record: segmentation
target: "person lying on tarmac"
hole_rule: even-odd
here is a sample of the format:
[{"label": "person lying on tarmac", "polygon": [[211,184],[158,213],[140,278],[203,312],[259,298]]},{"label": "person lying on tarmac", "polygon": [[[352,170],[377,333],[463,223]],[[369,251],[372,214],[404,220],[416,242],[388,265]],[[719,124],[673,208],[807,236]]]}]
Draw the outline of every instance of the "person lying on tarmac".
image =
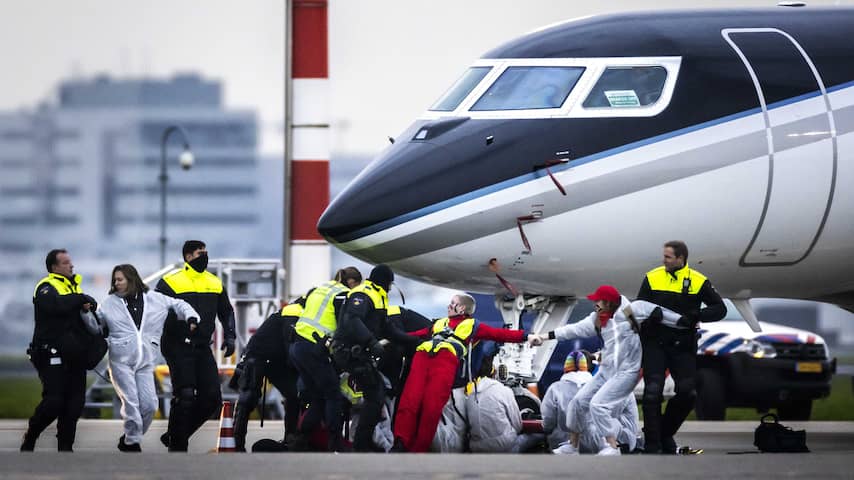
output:
[{"label": "person lying on tarmac", "polygon": [[142,437],[148,431],[158,406],[158,397],[154,380],[154,370],[158,357],[158,345],[167,316],[173,310],[178,320],[187,322],[191,333],[198,325],[199,314],[185,301],[152,291],[144,284],[134,266],[127,264],[114,266],[110,294],[99,306],[97,312],[103,328],[108,334],[110,377],[122,405],[121,412],[124,422],[124,434],[119,438],[118,449],[124,452],[140,452]]},{"label": "person lying on tarmac", "polygon": [[438,320],[428,329],[422,329],[411,334],[423,338],[432,338],[419,345],[413,358],[412,368],[404,388],[394,426],[395,444],[391,451],[427,452],[435,435],[443,408],[451,393],[460,363],[473,342],[481,340],[491,340],[508,343],[518,343],[535,340],[537,335],[526,335],[525,331],[490,327],[472,318],[476,306],[474,298],[467,294],[460,293],[453,296],[448,306],[448,317]]},{"label": "person lying on tarmac", "polygon": [[[642,353],[639,335],[639,322],[652,317],[660,319],[664,311],[656,305],[645,302],[636,302],[632,304],[611,285],[602,285],[586,298],[594,302],[594,312],[584,319],[574,324],[566,325],[548,333],[547,339],[563,340],[599,336],[604,342],[598,374],[589,383],[585,384],[572,400],[569,409],[571,413],[567,421],[570,434],[570,443],[562,447],[562,453],[578,455],[581,433],[589,428],[599,446],[598,455],[620,455],[617,439],[621,427],[617,419],[617,410],[623,407],[627,397],[633,390],[639,379]],[[530,344],[539,346],[545,338],[536,335]]]},{"label": "person lying on tarmac", "polygon": [[294,326],[303,312],[306,298],[302,296],[271,315],[261,324],[249,340],[240,362],[236,367],[229,386],[238,391],[239,396],[234,411],[234,435],[236,452],[246,452],[245,443],[249,417],[262,395],[262,388],[266,379],[281,393],[285,402],[285,441],[281,442],[282,449],[287,449],[287,436],[296,434],[300,408],[297,390],[298,372],[288,359],[288,355],[294,334]]}]

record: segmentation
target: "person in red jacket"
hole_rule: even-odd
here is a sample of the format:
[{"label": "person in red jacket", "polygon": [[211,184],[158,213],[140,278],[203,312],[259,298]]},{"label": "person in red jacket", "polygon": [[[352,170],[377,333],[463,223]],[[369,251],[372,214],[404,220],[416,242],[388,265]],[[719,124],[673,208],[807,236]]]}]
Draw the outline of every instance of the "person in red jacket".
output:
[{"label": "person in red jacket", "polygon": [[443,408],[451,393],[460,362],[474,342],[481,340],[490,340],[509,343],[522,343],[530,338],[524,331],[490,327],[477,321],[471,316],[475,310],[475,299],[467,294],[460,293],[453,296],[448,307],[448,317],[434,321],[433,326],[410,333],[416,336],[431,339],[419,344],[414,355],[410,373],[406,381],[396,416],[394,428],[395,442],[393,452],[427,452],[437,429]]}]

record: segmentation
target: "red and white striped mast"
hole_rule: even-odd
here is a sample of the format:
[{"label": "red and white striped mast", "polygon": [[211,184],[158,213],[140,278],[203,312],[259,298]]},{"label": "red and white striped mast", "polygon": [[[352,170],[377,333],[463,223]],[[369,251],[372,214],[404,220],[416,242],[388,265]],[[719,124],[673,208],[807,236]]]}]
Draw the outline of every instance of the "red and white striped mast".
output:
[{"label": "red and white striped mast", "polygon": [[319,234],[316,227],[319,218],[329,203],[329,164],[330,150],[328,90],[328,0],[287,0],[286,24],[285,101],[285,205],[283,261],[287,274],[285,290],[285,300],[304,293],[312,287],[329,280],[331,271],[330,246]]}]

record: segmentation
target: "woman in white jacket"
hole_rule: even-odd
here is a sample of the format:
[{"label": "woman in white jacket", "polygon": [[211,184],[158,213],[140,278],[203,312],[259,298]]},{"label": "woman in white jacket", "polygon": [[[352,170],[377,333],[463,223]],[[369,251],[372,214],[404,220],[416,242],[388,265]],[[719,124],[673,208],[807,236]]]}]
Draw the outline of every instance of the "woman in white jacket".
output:
[{"label": "woman in white jacket", "polygon": [[198,322],[199,314],[186,302],[149,290],[132,265],[124,264],[113,268],[110,294],[98,307],[98,317],[108,335],[110,375],[116,392],[122,403],[121,413],[124,420],[124,434],[119,438],[118,450],[129,452],[139,452],[143,434],[148,430],[158,405],[153,373],[164,323],[170,310],[174,311],[179,320],[187,321],[190,331],[194,330]]},{"label": "woman in white jacket", "polygon": [[[600,336],[604,344],[598,371],[591,381],[584,385],[571,402],[567,422],[570,433],[570,444],[562,446],[562,453],[574,454],[578,453],[580,434],[588,429],[600,443],[598,455],[620,455],[616,440],[622,427],[616,418],[639,379],[642,354],[642,349],[638,333],[638,323],[655,316],[659,321],[677,314],[647,302],[630,302],[611,285],[603,285],[586,298],[594,302],[595,311],[584,319],[574,324],[562,326],[548,334],[548,338],[562,340]],[[542,343],[543,338],[538,336],[530,342],[535,345]]]}]

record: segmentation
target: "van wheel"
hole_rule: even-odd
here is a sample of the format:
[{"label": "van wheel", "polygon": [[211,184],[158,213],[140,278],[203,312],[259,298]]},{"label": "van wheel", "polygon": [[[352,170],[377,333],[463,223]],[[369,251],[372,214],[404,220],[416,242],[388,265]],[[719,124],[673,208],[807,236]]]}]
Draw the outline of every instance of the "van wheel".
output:
[{"label": "van wheel", "polygon": [[812,401],[811,399],[799,399],[788,401],[782,404],[778,405],[777,409],[780,420],[803,421],[808,421],[811,415]]},{"label": "van wheel", "polygon": [[706,368],[697,370],[697,377],[698,383],[696,405],[696,415],[699,420],[725,420],[726,414],[726,394],[723,376],[717,369],[711,369]]}]

